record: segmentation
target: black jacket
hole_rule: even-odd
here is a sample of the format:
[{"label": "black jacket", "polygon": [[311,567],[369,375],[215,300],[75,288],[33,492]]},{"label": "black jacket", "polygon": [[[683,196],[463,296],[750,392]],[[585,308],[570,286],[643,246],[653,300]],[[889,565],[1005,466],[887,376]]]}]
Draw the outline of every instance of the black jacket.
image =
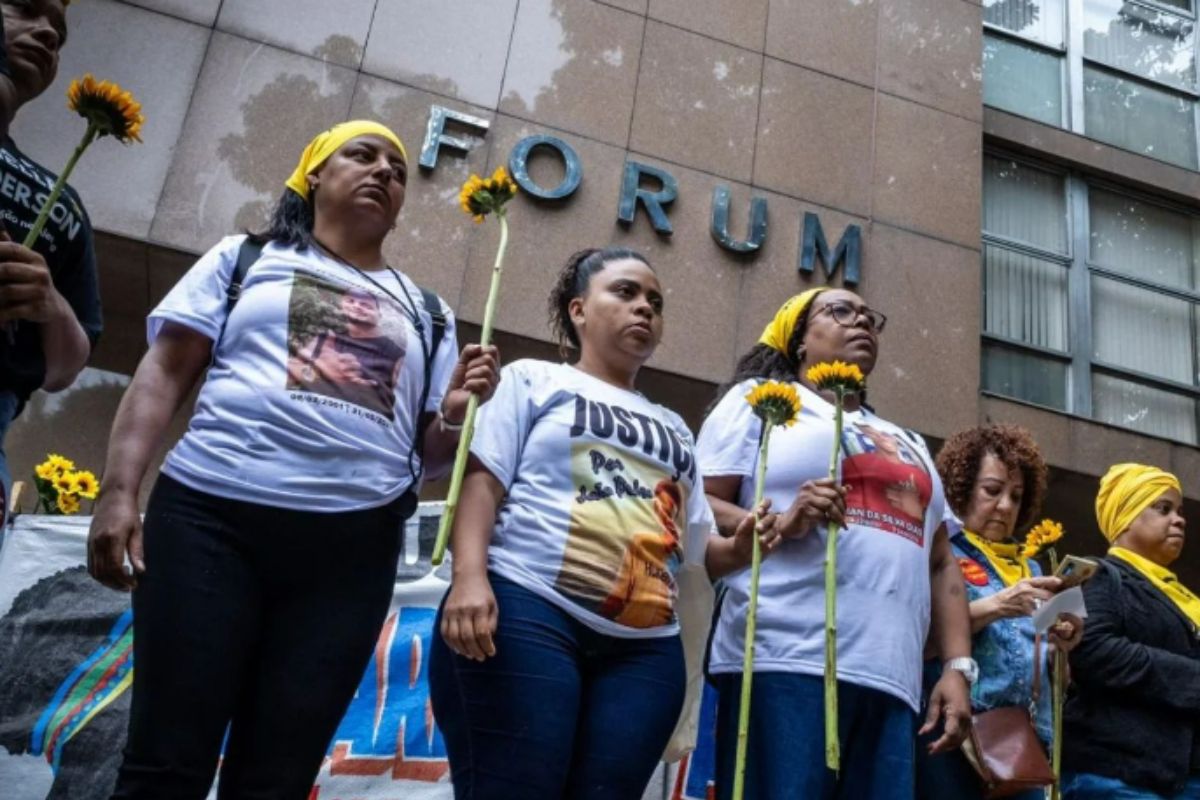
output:
[{"label": "black jacket", "polygon": [[1200,642],[1195,627],[1164,594],[1133,568],[1110,555],[1084,589],[1088,615],[1081,644],[1069,655],[1073,685],[1066,703],[1064,718],[1063,768],[1065,772],[1100,774],[1168,796],[1181,792],[1190,776],[1200,775]]}]

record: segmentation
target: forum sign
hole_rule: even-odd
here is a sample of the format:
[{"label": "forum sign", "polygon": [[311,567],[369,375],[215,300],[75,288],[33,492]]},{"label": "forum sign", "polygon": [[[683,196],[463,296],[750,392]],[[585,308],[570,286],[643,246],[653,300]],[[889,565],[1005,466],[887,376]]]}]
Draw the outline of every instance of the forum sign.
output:
[{"label": "forum sign", "polygon": [[[507,167],[514,180],[527,194],[544,201],[564,201],[575,193],[584,178],[584,169],[577,152],[565,140],[549,135],[533,135],[519,140],[509,154]],[[617,219],[625,225],[632,225],[639,206],[643,209],[655,231],[662,236],[670,236],[673,232],[668,210],[678,195],[678,183],[668,170],[626,159],[617,207]],[[835,247],[830,248],[817,213],[805,212],[802,223],[797,270],[812,275],[818,256],[829,278],[844,264],[843,284],[856,287],[861,275],[862,235],[860,225],[847,225]],[[712,192],[710,232],[714,240],[728,252],[751,258],[763,245],[768,234],[768,201],[757,196],[751,199],[746,239],[738,239],[730,233],[730,189],[719,183]],[[445,132],[447,122],[485,134],[491,125],[488,120],[436,105],[432,105],[418,165],[424,170],[434,170],[441,148],[464,152],[472,149],[471,141]],[[563,176],[557,186],[547,187],[537,184],[529,174],[528,163],[534,151],[544,151],[561,161]]]}]

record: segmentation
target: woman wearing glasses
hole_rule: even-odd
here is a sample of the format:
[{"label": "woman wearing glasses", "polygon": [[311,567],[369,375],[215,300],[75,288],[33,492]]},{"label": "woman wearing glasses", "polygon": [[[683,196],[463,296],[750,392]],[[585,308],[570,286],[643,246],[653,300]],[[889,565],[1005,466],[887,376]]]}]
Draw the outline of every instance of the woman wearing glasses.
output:
[{"label": "woman wearing glasses", "polygon": [[[847,397],[839,481],[826,477],[834,433],[832,394],[816,392],[804,374],[814,364],[840,360],[871,374],[886,318],[848,290],[816,288],[789,299],[767,326],[759,342],[739,360],[733,381],[704,424],[698,442],[698,457],[707,493],[722,535],[731,535],[752,504],[760,426],[744,397],[757,381],[774,380],[794,382],[803,401],[799,423],[773,432],[765,490],[774,512],[759,523],[769,544],[760,584],[745,796],[766,800],[794,797],[869,800],[913,797],[915,722],[920,697],[923,647],[927,636],[948,667],[934,691],[924,729],[944,724],[932,747],[939,752],[959,746],[969,723],[969,682],[974,676],[967,609],[960,575],[941,522],[944,503],[941,484],[925,444],[918,436],[879,417],[856,396]],[[749,600],[749,569],[729,574],[713,635],[709,667],[720,693],[717,724],[717,797],[729,798],[733,781],[746,612]],[[824,601],[825,529],[830,521],[840,524],[838,572],[838,664],[841,770],[836,773],[825,768],[823,735]]]}]

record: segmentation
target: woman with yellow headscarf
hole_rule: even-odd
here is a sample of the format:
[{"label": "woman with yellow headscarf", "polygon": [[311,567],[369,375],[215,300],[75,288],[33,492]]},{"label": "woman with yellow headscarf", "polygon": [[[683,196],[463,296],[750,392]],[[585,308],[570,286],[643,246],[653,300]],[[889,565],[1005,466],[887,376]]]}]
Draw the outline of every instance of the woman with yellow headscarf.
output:
[{"label": "woman with yellow headscarf", "polygon": [[[414,511],[422,478],[448,469],[471,392],[489,398],[498,380],[498,354],[473,345],[458,353],[451,310],[386,261],[382,245],[404,202],[409,165],[403,144],[388,127],[367,120],[340,124],[312,139],[288,181],[265,232],[225,238],[201,258],[148,316],[149,347],[117,412],[89,541],[89,570],[101,583],[133,593],[136,665],[128,738],[114,798],[204,797],[222,756],[221,797],[307,798],[333,733],[355,692],[390,604],[404,522]],[[138,514],[138,490],[167,425],[204,374],[188,430],[166,457],[142,523]]]},{"label": "woman with yellow headscarf", "polygon": [[1179,581],[1170,568],[1181,554],[1185,537],[1182,488],[1177,476],[1152,466],[1127,463],[1113,466],[1102,479],[1095,506],[1099,527],[1110,546],[1102,568],[1083,588],[1089,617],[1082,642],[1069,656],[1075,687],[1067,701],[1064,718],[1063,789],[1066,800],[1125,798],[1133,800],[1196,800],[1200,797],[1200,599]]},{"label": "woman with yellow headscarf", "polygon": [[[817,390],[805,374],[812,365],[837,360],[852,363],[868,376],[876,365],[880,337],[886,318],[849,290],[818,287],[784,302],[756,345],[740,359],[733,380],[706,420],[698,439],[698,461],[720,531],[728,538],[752,508],[761,426],[744,397],[757,382],[767,379],[792,383],[802,400],[798,423],[772,432],[764,489],[774,512],[760,522],[768,556],[761,565],[745,784],[746,798],[853,798],[857,800],[912,800],[916,722],[921,693],[922,651],[927,635],[949,667],[935,688],[927,729],[944,722],[934,738],[938,751],[958,746],[969,725],[970,631],[961,577],[942,524],[944,498],[933,460],[921,438],[879,417],[856,395],[847,396],[838,481],[827,478],[834,433],[832,393]],[[716,758],[717,798],[732,796],[750,573],[743,563],[716,570],[710,558],[710,574],[726,573],[724,594],[712,638],[709,667],[719,691]],[[839,735],[843,762],[839,773],[826,769],[823,721],[825,531],[829,522],[839,523],[837,593]]]}]

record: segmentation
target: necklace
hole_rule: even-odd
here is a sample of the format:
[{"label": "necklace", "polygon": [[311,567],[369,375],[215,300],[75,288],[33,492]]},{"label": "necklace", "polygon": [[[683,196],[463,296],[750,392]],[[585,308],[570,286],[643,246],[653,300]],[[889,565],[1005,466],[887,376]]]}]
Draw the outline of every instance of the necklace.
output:
[{"label": "necklace", "polygon": [[320,250],[331,258],[350,269],[359,276],[370,283],[394,301],[413,325],[419,337],[423,340],[424,336],[424,325],[417,311],[415,303],[403,280],[394,268],[385,263],[384,268],[391,274],[403,293],[407,302],[402,301],[397,295],[356,265],[341,256],[323,244],[313,236],[312,240]]}]

